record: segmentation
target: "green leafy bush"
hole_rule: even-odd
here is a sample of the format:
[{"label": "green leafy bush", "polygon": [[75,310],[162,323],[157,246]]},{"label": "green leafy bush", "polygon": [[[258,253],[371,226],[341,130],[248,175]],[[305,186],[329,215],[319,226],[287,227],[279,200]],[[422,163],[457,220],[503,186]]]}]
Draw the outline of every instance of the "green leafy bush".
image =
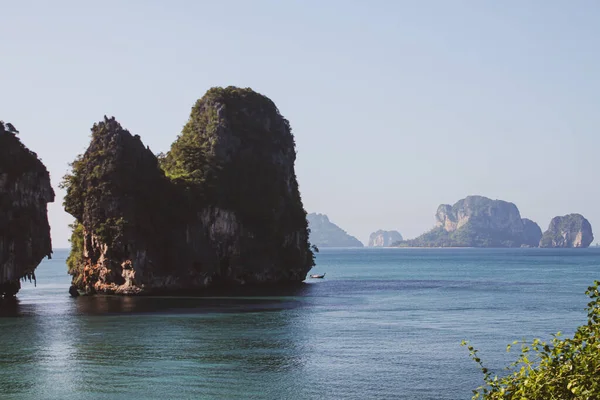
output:
[{"label": "green leafy bush", "polygon": [[71,247],[71,251],[66,261],[68,268],[68,273],[78,279],[72,283],[77,284],[81,283],[79,281],[82,277],[82,271],[84,267],[83,253],[84,247],[84,228],[82,224],[78,222],[76,222],[68,226],[72,229],[72,234],[70,239]]},{"label": "green leafy bush", "polygon": [[[562,339],[560,332],[554,335],[550,344],[538,339],[533,340],[531,345],[521,341],[521,351],[518,359],[506,369],[510,372],[504,377],[493,376],[477,355],[478,351],[463,340],[462,345],[468,346],[471,357],[480,367],[483,374],[484,384],[475,390],[472,398],[490,400],[496,399],[543,400],[557,399],[594,400],[600,399],[600,303],[599,282],[595,281],[593,286],[589,287],[586,293],[590,298],[587,309],[588,319],[587,324],[578,327],[573,337]],[[520,342],[516,341],[507,346],[507,351]]]}]

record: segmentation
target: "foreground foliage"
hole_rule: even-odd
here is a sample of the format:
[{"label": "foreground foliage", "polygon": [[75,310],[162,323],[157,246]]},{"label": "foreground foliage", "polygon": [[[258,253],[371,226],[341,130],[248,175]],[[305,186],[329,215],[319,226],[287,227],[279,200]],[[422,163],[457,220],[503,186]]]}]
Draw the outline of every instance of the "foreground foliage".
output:
[{"label": "foreground foliage", "polygon": [[[507,368],[509,374],[503,377],[493,376],[477,355],[477,350],[463,341],[462,345],[467,345],[472,359],[479,364],[484,375],[484,385],[473,391],[473,399],[516,399],[539,400],[562,399],[591,400],[600,399],[600,304],[599,281],[595,281],[593,286],[589,287],[586,293],[591,299],[587,306],[588,318],[587,324],[578,327],[573,338],[561,338],[560,332],[553,336],[552,343],[547,343],[535,338],[531,344],[522,343],[519,358]],[[516,341],[507,346],[507,351],[520,342]]]}]

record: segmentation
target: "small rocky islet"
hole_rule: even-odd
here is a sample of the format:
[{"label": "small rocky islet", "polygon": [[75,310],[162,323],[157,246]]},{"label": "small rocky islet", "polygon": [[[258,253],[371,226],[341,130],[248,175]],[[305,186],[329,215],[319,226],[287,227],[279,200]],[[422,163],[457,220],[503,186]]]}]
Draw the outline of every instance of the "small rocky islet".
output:
[{"label": "small rocky islet", "polygon": [[558,216],[552,219],[548,229],[543,235],[540,241],[540,247],[549,248],[559,247],[564,248],[587,248],[593,242],[594,238],[591,225],[588,220],[584,218],[581,214],[570,214],[563,216]]},{"label": "small rocky islet", "polygon": [[392,247],[396,243],[401,242],[403,239],[402,235],[397,231],[393,230],[389,231],[383,230],[379,230],[370,234],[368,246],[371,247]]}]

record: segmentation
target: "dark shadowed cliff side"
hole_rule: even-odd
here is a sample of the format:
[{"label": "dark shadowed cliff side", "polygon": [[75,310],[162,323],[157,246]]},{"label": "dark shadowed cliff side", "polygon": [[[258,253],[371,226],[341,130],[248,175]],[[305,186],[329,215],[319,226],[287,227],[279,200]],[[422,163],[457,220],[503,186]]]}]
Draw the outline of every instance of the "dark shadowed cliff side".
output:
[{"label": "dark shadowed cliff side", "polygon": [[318,247],[363,247],[363,243],[356,238],[350,235],[340,227],[330,221],[326,214],[310,213],[307,217],[310,230],[310,242]]},{"label": "dark shadowed cliff side", "polygon": [[43,258],[52,254],[50,231],[47,215],[47,203],[54,201],[54,192],[50,183],[49,173],[36,154],[27,149],[16,136],[17,132],[11,124],[0,121],[0,297],[15,295],[20,288],[20,279],[35,279],[35,270]]},{"label": "dark shadowed cliff side", "polygon": [[439,205],[436,215],[437,224],[435,228],[415,239],[401,242],[399,246],[432,247],[537,247],[541,234],[541,229],[534,222],[527,219],[522,219],[516,206],[512,203],[500,200],[494,200],[481,196],[469,196],[452,205]]},{"label": "dark shadowed cliff side", "polygon": [[522,220],[523,224],[523,242],[522,247],[539,247],[539,242],[542,236],[542,231],[539,225],[533,221],[524,217]]},{"label": "dark shadowed cliff side", "polygon": [[571,214],[563,216],[558,216],[552,219],[548,229],[544,234],[540,242],[540,247],[580,248],[587,248],[592,242],[594,238],[591,225],[588,220],[579,214]]},{"label": "dark shadowed cliff side", "polygon": [[282,117],[272,101],[252,90],[229,87],[211,89],[193,107],[189,120],[167,154],[156,157],[142,142],[139,136],[133,136],[113,119],[105,119],[92,127],[92,140],[85,154],[74,162],[72,172],[63,183],[67,190],[65,209],[76,218],[68,266],[75,285],[86,292],[116,293],[125,294],[174,292],[221,285],[301,282],[314,264],[313,254],[309,246],[307,222],[294,171],[295,145],[288,121]]}]

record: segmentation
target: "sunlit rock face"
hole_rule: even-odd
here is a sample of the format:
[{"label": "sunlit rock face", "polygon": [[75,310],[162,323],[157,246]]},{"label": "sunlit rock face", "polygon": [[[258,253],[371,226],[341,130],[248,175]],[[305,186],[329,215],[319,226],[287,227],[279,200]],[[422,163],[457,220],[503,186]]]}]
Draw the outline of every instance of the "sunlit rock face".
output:
[{"label": "sunlit rock face", "polygon": [[106,118],[92,127],[92,140],[85,154],[76,161],[72,174],[67,179],[66,210],[77,219],[71,256],[68,262],[74,285],[88,293],[144,294],[196,290],[212,286],[229,286],[253,284],[283,284],[303,281],[314,264],[314,256],[309,246],[307,221],[294,171],[295,145],[288,121],[282,117],[272,101],[252,90],[229,87],[211,89],[194,106],[189,120],[167,154],[156,156],[143,144],[139,136],[130,134],[113,118]]},{"label": "sunlit rock face", "polygon": [[51,186],[49,174],[46,168],[34,153],[25,147],[18,137],[16,130],[11,124],[0,122],[0,297],[11,297],[17,293],[22,279],[35,279],[35,270],[44,257],[51,257],[52,251],[49,225],[47,215],[47,203],[54,201],[54,192]]},{"label": "sunlit rock face", "polygon": [[591,225],[587,219],[580,214],[571,214],[563,216],[558,216],[552,219],[548,229],[544,234],[540,242],[540,247],[578,248],[587,248],[592,242],[594,238]]},{"label": "sunlit rock face", "polygon": [[389,247],[396,243],[397,243],[403,240],[402,236],[399,232],[395,231],[389,231],[379,230],[372,233],[369,238],[369,242],[368,247]]},{"label": "sunlit rock face", "polygon": [[521,218],[520,212],[515,204],[500,200],[494,200],[481,196],[469,196],[451,205],[444,204],[439,206],[436,215],[436,227],[430,231],[412,240],[401,242],[400,245],[405,245],[421,247],[537,247],[542,230],[531,220]]}]

